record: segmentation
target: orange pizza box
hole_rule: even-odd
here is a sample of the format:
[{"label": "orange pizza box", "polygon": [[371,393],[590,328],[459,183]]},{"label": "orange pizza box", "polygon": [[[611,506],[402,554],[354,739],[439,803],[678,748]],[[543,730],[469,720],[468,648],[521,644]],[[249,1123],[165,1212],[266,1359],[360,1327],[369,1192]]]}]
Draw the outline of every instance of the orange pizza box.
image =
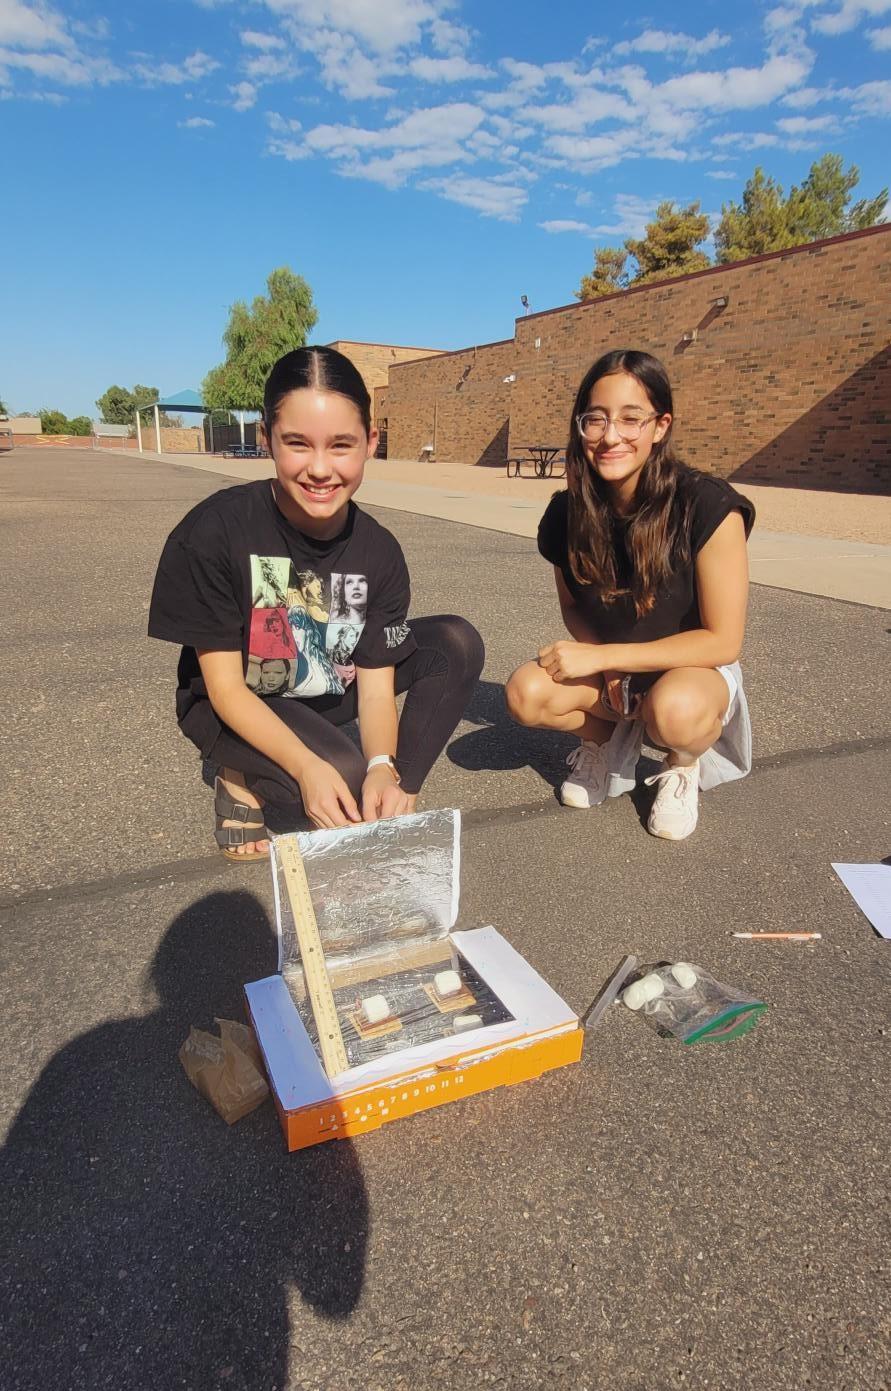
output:
[{"label": "orange pizza box", "polygon": [[[487,1090],[535,1078],[547,1071],[580,1060],[584,1035],[576,1014],[492,925],[457,932],[461,814],[441,810],[340,829],[274,838],[271,857],[280,964],[276,974],[245,986],[249,1012],[262,1052],[289,1151],[370,1131],[386,1123]],[[281,864],[284,842],[294,839],[303,861],[347,1058],[348,1068],[329,1079],[318,1051],[316,1027],[303,976],[298,938]]]}]

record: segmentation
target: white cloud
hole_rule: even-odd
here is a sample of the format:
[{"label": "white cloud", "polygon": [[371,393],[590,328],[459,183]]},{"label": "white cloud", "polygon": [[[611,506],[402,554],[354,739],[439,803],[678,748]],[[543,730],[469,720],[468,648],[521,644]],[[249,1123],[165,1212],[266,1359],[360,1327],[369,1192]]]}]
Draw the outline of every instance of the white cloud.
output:
[{"label": "white cloud", "polygon": [[710,171],[706,171],[706,177],[717,180],[735,180],[740,176],[736,173],[729,170],[714,170]]},{"label": "white cloud", "polygon": [[199,81],[221,67],[221,63],[199,49],[178,64],[168,62],[160,63],[138,63],[135,68],[136,74],[149,85],[185,85]]},{"label": "white cloud", "polygon": [[369,179],[394,189],[405,183],[411,175],[428,168],[438,168],[467,161],[475,156],[468,143],[482,124],[486,113],[470,103],[450,103],[440,106],[415,110],[392,124],[376,129],[347,125],[319,125],[306,132],[301,146],[274,139],[270,144],[270,151],[290,159],[314,154],[334,160],[340,173],[348,176]]},{"label": "white cloud", "polygon": [[421,188],[439,193],[443,198],[471,208],[487,216],[500,220],[514,222],[519,220],[520,213],[528,200],[528,192],[523,188],[485,179],[453,175],[446,178],[428,180],[420,184]]},{"label": "white cloud", "polygon": [[635,194],[619,194],[614,201],[614,220],[609,223],[596,224],[570,219],[548,220],[537,225],[551,234],[576,233],[591,237],[608,237],[617,238],[642,236],[659,202],[659,198],[643,198]]},{"label": "white cloud", "polygon": [[242,43],[249,47],[257,48],[265,52],[283,48],[285,46],[284,41],[280,36],[256,31],[242,31],[240,35]]},{"label": "white cloud", "polygon": [[648,53],[667,56],[677,55],[692,58],[704,55],[730,43],[730,36],[713,29],[702,40],[683,33],[647,29],[634,39],[616,44],[613,51],[619,54],[628,54],[634,52]]},{"label": "white cloud", "polygon": [[555,135],[545,140],[545,149],[575,169],[591,172],[613,166],[627,155],[629,141],[628,137],[619,135],[588,136],[570,135]]},{"label": "white cloud", "polygon": [[299,70],[292,56],[287,52],[277,52],[269,51],[256,54],[244,62],[244,70],[248,78],[259,84],[295,77]]},{"label": "white cloud", "polygon": [[540,228],[551,234],[570,233],[580,233],[586,235],[594,235],[594,230],[588,223],[574,220],[552,220],[537,223]]},{"label": "white cloud", "polygon": [[597,235],[618,237],[623,236],[639,237],[644,234],[646,227],[661,200],[657,197],[644,198],[635,194],[619,194],[614,203],[614,223],[596,225],[593,230]]},{"label": "white cloud", "polygon": [[780,99],[781,105],[794,109],[807,109],[821,102],[834,99],[836,94],[832,88],[805,87],[789,93]]},{"label": "white cloud", "polygon": [[243,112],[249,110],[256,104],[257,96],[257,89],[255,84],[247,81],[242,81],[236,84],[230,84],[229,90],[233,98],[231,105],[236,112]]},{"label": "white cloud", "polygon": [[838,125],[835,117],[827,115],[818,117],[803,117],[803,116],[783,118],[776,122],[777,128],[790,135],[797,135],[833,129]]},{"label": "white cloud", "polygon": [[435,50],[447,56],[455,56],[463,53],[470,44],[470,34],[467,29],[450,21],[438,18],[432,20],[430,24],[431,41]]},{"label": "white cloud", "polygon": [[265,0],[270,9],[283,17],[296,37],[337,34],[351,37],[375,53],[388,54],[407,47],[419,45],[423,26],[439,20],[442,5],[423,0],[388,0],[382,5],[379,0]]},{"label": "white cloud", "polygon": [[476,79],[484,79],[493,76],[492,70],[482,65],[470,62],[461,56],[439,58],[419,57],[409,62],[408,69],[412,75],[423,81],[434,83],[448,83]]},{"label": "white cloud", "polygon": [[721,148],[737,146],[742,146],[751,149],[773,147],[781,144],[780,137],[775,134],[760,132],[725,132],[714,137],[712,143]]},{"label": "white cloud", "polygon": [[843,0],[841,7],[836,11],[818,16],[812,21],[814,30],[827,35],[836,35],[850,31],[858,25],[863,19],[885,14],[891,9],[891,0]]},{"label": "white cloud", "polygon": [[115,65],[103,59],[93,59],[82,55],[70,56],[64,53],[48,53],[20,52],[0,48],[0,73],[4,69],[26,71],[37,77],[67,86],[77,86],[104,85],[121,80],[124,75]]},{"label": "white cloud", "polygon": [[878,51],[885,51],[891,49],[891,25],[886,27],[868,31],[867,37],[872,47]]},{"label": "white cloud", "polygon": [[39,49],[50,47],[66,47],[71,45],[71,38],[67,32],[65,19],[47,6],[37,5],[27,5],[18,0],[0,0],[0,45],[16,48]]},{"label": "white cloud", "polygon": [[191,117],[184,121],[178,122],[178,127],[186,129],[214,128],[215,121],[202,117]]},{"label": "white cloud", "polygon": [[808,65],[796,55],[778,55],[768,59],[760,68],[733,67],[724,71],[696,72],[670,79],[655,89],[661,99],[686,111],[701,109],[720,111],[749,109],[770,103],[801,83],[809,71]]},{"label": "white cloud", "polygon": [[299,132],[302,128],[301,122],[295,119],[285,118],[275,111],[271,111],[266,114],[267,122],[272,130],[278,133],[294,133]]},{"label": "white cloud", "polygon": [[839,96],[850,100],[859,113],[872,116],[884,116],[891,115],[891,80],[879,80],[863,84],[855,88],[843,89],[839,92]]}]

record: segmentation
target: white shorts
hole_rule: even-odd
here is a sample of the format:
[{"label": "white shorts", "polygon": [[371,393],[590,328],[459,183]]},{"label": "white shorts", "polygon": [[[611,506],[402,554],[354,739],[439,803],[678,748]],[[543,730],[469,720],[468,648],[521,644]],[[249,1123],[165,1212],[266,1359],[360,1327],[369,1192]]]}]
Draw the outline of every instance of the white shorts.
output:
[{"label": "white shorts", "polygon": [[719,666],[715,669],[724,679],[727,685],[729,693],[729,700],[727,709],[722,720],[722,725],[726,727],[731,717],[738,690],[738,684],[736,676],[731,667],[725,665]]}]

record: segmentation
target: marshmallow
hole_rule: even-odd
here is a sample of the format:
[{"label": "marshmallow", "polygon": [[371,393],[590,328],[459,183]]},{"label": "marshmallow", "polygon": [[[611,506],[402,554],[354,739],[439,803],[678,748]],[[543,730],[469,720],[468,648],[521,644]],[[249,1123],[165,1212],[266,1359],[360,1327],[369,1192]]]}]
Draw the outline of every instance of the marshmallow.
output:
[{"label": "marshmallow", "polygon": [[660,996],[664,991],[664,983],[656,972],[651,972],[642,978],[634,982],[624,990],[622,997],[623,1002],[629,1009],[638,1010],[646,1003]]},{"label": "marshmallow", "polygon": [[678,962],[671,967],[671,973],[678,986],[683,989],[690,989],[697,983],[697,977],[695,972],[689,964],[682,962]]},{"label": "marshmallow", "polygon": [[462,993],[462,983],[459,973],[454,970],[446,970],[435,974],[434,979],[434,987],[438,996],[443,999]]},{"label": "marshmallow", "polygon": [[482,1027],[482,1017],[476,1014],[462,1014],[454,1017],[453,1022],[453,1032],[458,1033]]},{"label": "marshmallow", "polygon": [[361,1014],[363,1023],[370,1026],[378,1024],[389,1018],[391,1013],[389,1003],[383,995],[377,995],[361,1000]]}]

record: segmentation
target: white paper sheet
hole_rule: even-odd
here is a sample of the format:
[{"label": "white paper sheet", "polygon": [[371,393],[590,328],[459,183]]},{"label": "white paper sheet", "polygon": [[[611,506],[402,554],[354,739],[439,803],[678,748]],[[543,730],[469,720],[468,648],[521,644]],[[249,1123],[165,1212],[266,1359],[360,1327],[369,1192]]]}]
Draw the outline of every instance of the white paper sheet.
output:
[{"label": "white paper sheet", "polygon": [[833,868],[863,913],[883,938],[891,939],[891,865],[874,864],[832,863]]}]

